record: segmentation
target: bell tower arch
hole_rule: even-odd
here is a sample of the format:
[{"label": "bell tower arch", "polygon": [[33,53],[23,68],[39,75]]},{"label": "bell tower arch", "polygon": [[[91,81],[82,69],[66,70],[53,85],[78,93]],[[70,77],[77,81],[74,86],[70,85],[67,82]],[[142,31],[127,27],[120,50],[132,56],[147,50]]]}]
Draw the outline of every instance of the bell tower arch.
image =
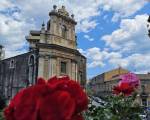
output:
[{"label": "bell tower arch", "polygon": [[76,47],[75,26],[77,24],[74,19],[74,15],[69,16],[69,13],[66,11],[65,6],[61,6],[63,7],[57,10],[57,6],[55,5],[54,4],[53,9],[49,14],[50,18],[47,24],[48,25],[47,27],[48,37],[49,35],[47,42],[50,44],[57,44],[61,46],[68,47],[72,49],[76,49],[77,45]]}]

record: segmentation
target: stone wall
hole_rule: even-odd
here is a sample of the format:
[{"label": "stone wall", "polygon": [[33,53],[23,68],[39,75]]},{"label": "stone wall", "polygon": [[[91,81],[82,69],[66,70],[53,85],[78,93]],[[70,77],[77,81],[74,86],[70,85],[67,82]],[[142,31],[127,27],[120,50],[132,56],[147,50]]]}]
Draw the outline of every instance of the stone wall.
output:
[{"label": "stone wall", "polygon": [[[19,90],[30,85],[35,84],[37,75],[37,60],[38,62],[37,56],[37,52],[35,51],[31,52],[30,52],[10,58],[0,61],[0,91],[2,91],[2,93],[7,99],[11,99]],[[32,65],[30,62],[30,58],[34,58],[34,62]]]}]

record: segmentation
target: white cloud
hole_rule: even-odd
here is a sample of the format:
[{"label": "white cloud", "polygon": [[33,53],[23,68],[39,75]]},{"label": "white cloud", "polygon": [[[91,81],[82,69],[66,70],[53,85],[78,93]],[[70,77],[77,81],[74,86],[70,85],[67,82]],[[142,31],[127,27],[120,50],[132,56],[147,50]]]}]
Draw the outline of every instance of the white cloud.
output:
[{"label": "white cloud", "polygon": [[84,39],[85,38],[90,41],[94,41],[94,38],[92,38],[88,35],[84,35]]},{"label": "white cloud", "polygon": [[120,18],[127,17],[132,15],[142,8],[147,2],[146,0],[110,0],[112,1],[108,0],[102,0],[101,3],[101,5],[104,7],[102,7],[104,11],[114,11],[114,15],[112,19],[112,21],[116,21]]},{"label": "white cloud", "polygon": [[106,66],[110,68],[115,68],[119,66],[125,68],[134,72],[141,73],[145,73],[150,72],[150,64],[148,64],[150,60],[150,54],[148,53],[143,54],[137,53],[131,54],[127,56],[123,56],[119,51],[117,52],[108,51],[104,50],[100,50],[100,48],[94,47],[92,48],[88,48],[90,49],[84,50],[80,49],[80,52],[86,56],[88,60],[87,67],[91,69],[92,68],[100,67],[102,68]]},{"label": "white cloud", "polygon": [[33,19],[40,18],[42,22],[44,19],[48,19],[48,12],[51,11],[53,5],[56,4],[60,9],[61,5],[65,5],[66,9],[70,12],[68,13],[75,14],[75,18],[78,23],[77,27],[77,31],[80,32],[87,32],[92,29],[94,29],[97,24],[98,23],[94,20],[91,19],[94,17],[100,15],[100,11],[99,8],[100,4],[99,0],[98,2],[94,0],[81,0],[83,1],[78,0],[74,1],[66,0],[63,1],[59,0],[58,1],[54,0],[37,0],[39,1],[33,0],[31,1],[27,0],[19,1],[21,0],[16,0],[16,4],[22,9],[22,13],[23,13],[25,17],[30,18],[35,18]]},{"label": "white cloud", "polygon": [[[20,9],[20,12],[15,12],[10,15],[11,16],[8,15],[0,14],[1,23],[0,24],[0,35],[1,35],[0,39],[0,43],[4,44],[6,48],[7,53],[11,53],[7,56],[17,54],[20,48],[23,53],[25,49],[21,49],[26,45],[25,40],[24,38],[26,34],[28,34],[29,30],[34,28],[40,26],[40,23],[49,19],[48,12],[52,10],[52,5],[56,4],[60,7],[61,5],[65,5],[67,10],[71,13],[75,13],[75,18],[78,22],[77,29],[78,32],[88,32],[93,29],[98,25],[98,21],[97,21],[93,18],[100,15],[101,14],[100,7],[104,10],[114,11],[114,14],[118,14],[118,16],[124,17],[129,16],[133,14],[138,10],[142,8],[146,2],[145,1],[137,0],[124,1],[116,0],[112,0],[111,2],[108,0],[77,0],[73,1],[67,0],[62,1],[50,0],[16,0],[12,2],[8,0],[1,0],[0,3],[0,11],[4,11],[8,8],[16,8]],[[112,48],[120,49],[117,44],[111,43],[111,40],[107,40],[108,47],[109,46],[115,46]],[[128,42],[128,47],[131,46],[131,49],[134,44],[134,42]],[[118,31],[118,32],[126,34],[127,36],[123,36],[123,37],[127,37],[128,33],[125,33],[126,31],[121,30],[123,31]],[[97,66],[94,62],[92,66]],[[104,65],[101,63],[99,63],[99,65]],[[108,39],[112,39],[109,37],[108,35]],[[124,23],[125,25],[126,27],[126,23]],[[93,40],[91,37],[91,41]],[[149,45],[147,45],[148,49]],[[98,50],[101,52],[103,51]]]},{"label": "white cloud", "polygon": [[88,62],[87,65],[88,68],[94,68],[100,66],[100,67],[105,65],[103,61],[103,54],[101,52],[100,48],[94,47],[92,48],[90,48],[86,50],[80,49],[78,49],[82,54],[86,56],[88,61],[86,62]]},{"label": "white cloud", "polygon": [[20,8],[21,8],[23,15],[28,18],[34,18],[32,19],[40,18],[42,22],[45,18],[48,19],[48,10],[49,12],[52,8],[52,5],[56,4],[59,8],[61,5],[65,5],[68,11],[71,13],[75,14],[75,18],[77,21],[78,22],[77,29],[78,32],[88,32],[92,29],[93,29],[98,25],[97,21],[93,20],[92,18],[96,16],[100,15],[102,9],[106,11],[114,11],[114,15],[112,19],[114,21],[121,17],[127,17],[134,14],[134,13],[142,8],[147,2],[144,0],[126,0],[122,1],[116,0],[81,0],[83,1],[79,0],[74,1],[66,0],[60,1],[62,0],[55,1],[57,0],[37,0],[39,1],[33,0],[32,1],[26,0],[16,0],[16,5]]},{"label": "white cloud", "polygon": [[[26,44],[24,37],[28,34],[29,30],[34,29],[37,25],[37,29],[43,21],[47,22],[49,18],[48,13],[49,12],[53,9],[54,4],[58,5],[59,9],[61,5],[65,5],[70,14],[74,13],[75,14],[75,18],[78,22],[77,29],[78,32],[88,32],[93,29],[97,26],[97,21],[93,20],[92,18],[99,15],[100,14],[99,7],[99,2],[95,2],[94,0],[89,0],[81,1],[79,0],[75,1],[63,0],[65,1],[58,0],[60,1],[52,0],[18,0],[11,2],[13,1],[5,0],[1,0],[0,3],[0,17],[1,21],[0,26],[0,44],[4,45],[6,49],[6,57],[14,56],[15,55],[19,53],[24,52],[24,49],[23,49]],[[15,10],[18,9],[18,11]]]},{"label": "white cloud", "polygon": [[57,0],[59,1],[53,0],[37,0],[39,1],[33,0],[32,1],[26,0],[16,0],[16,4],[21,7],[23,11],[26,15],[35,17],[40,15],[41,16],[47,16],[47,11],[48,11],[53,7],[51,6],[55,4],[59,6],[64,5],[65,5],[69,11],[70,12],[75,14],[76,20],[80,23],[81,21],[88,20],[92,21],[90,17],[97,16],[100,14],[100,9],[102,9],[106,11],[114,11],[114,16],[122,17],[126,17],[132,15],[143,7],[147,2],[146,0],[122,0],[124,1],[118,0],[81,0],[77,0],[73,1],[67,0]]},{"label": "white cloud", "polygon": [[132,71],[137,72],[146,73],[150,71],[150,65],[148,64],[150,60],[150,54],[141,54],[135,53],[137,54],[133,54],[129,56],[120,58],[113,58],[109,59],[109,63],[115,66],[116,67],[118,65],[128,69]]},{"label": "white cloud", "polygon": [[0,11],[11,7],[14,7],[14,3],[13,5],[9,0],[1,0],[0,3]]},{"label": "white cloud", "polygon": [[[149,48],[150,43],[150,39],[147,34],[148,34],[147,27],[147,23],[148,15],[144,14],[145,15],[136,15],[134,19],[123,19],[120,24],[120,28],[114,31],[110,34],[109,35],[105,35],[101,38],[106,42],[106,46],[116,52],[114,53],[118,53],[121,55],[116,57],[112,57],[108,58],[108,63],[116,67],[116,66],[120,65],[121,66],[132,70],[136,70],[138,72],[149,72],[150,70],[150,65],[148,65],[150,58],[150,46]],[[109,54],[108,57],[110,54],[109,52]]]},{"label": "white cloud", "polygon": [[86,33],[95,28],[98,24],[97,22],[93,20],[93,21],[88,20],[84,20],[78,23],[80,24],[77,26],[77,30],[81,32],[85,32]]},{"label": "white cloud", "polygon": [[94,48],[90,48],[86,50],[80,49],[78,50],[87,57],[88,61],[87,66],[88,68],[103,67],[106,65],[106,61],[110,59],[118,59],[118,58],[120,59],[122,57],[120,53],[114,52],[110,52],[106,50],[101,50],[101,49],[97,47],[92,47]]},{"label": "white cloud", "polygon": [[[87,50],[87,57],[90,58],[91,57],[91,59],[97,60],[101,60],[102,58],[102,56],[100,48],[94,47],[95,48],[91,48]],[[92,55],[93,56],[91,56],[91,55]]]},{"label": "white cloud", "polygon": [[104,66],[103,59],[103,55],[101,54],[101,50],[99,48],[95,47],[93,48],[91,48],[86,51],[86,56],[89,60],[88,64],[88,68],[93,68],[99,66]]},{"label": "white cloud", "polygon": [[25,21],[19,21],[14,19],[10,17],[8,17],[2,14],[0,14],[0,20],[1,18],[0,27],[0,44],[3,44],[5,47],[5,52],[6,58],[9,57],[16,55],[20,53],[25,52],[25,48],[23,48],[26,44],[25,38],[25,34],[29,34],[28,33],[27,29],[28,30],[35,27],[33,26],[35,25],[30,24]]},{"label": "white cloud", "polygon": [[106,45],[110,47],[114,50],[119,50],[124,53],[127,52],[131,53],[144,52],[150,52],[150,46],[149,48],[150,40],[147,34],[148,34],[147,29],[147,21],[148,15],[138,15],[133,19],[124,19],[121,21],[120,28],[112,32],[113,33],[109,35],[105,35],[101,38],[106,42]]}]

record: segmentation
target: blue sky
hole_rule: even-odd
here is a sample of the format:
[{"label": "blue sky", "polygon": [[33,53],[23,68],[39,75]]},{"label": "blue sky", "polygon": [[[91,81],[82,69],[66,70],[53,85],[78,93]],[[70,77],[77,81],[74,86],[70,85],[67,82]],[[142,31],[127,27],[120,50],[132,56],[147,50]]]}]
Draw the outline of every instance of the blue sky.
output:
[{"label": "blue sky", "polygon": [[29,33],[29,30],[34,29],[40,29],[43,22],[47,22],[49,18],[48,13],[52,8],[55,3],[59,8],[61,5],[65,5],[70,14],[75,14],[75,18],[78,23],[76,27],[76,31],[78,38],[78,48],[87,58],[87,66],[88,78],[92,77],[103,72],[119,67],[119,66],[130,70],[134,72],[141,73],[145,73],[150,72],[150,63],[149,65],[150,57],[150,39],[147,35],[147,20],[150,13],[150,4],[148,0],[123,0],[125,1],[117,0],[59,0],[1,0],[0,3],[0,44],[5,45],[6,57],[8,57],[20,54],[26,52],[28,48],[28,44],[25,40],[25,36]]}]

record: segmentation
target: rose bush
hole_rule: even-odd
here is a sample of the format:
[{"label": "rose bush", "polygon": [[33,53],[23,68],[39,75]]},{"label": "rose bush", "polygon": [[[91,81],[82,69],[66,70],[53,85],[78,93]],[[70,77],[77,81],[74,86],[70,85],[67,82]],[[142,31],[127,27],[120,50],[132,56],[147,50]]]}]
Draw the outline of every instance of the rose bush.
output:
[{"label": "rose bush", "polygon": [[121,79],[119,83],[119,84],[123,83],[127,83],[131,86],[135,88],[136,88],[140,85],[140,81],[136,74],[129,72],[129,73],[121,75],[120,78]]},{"label": "rose bush", "polygon": [[95,104],[96,101],[93,99],[91,99],[91,104],[89,105],[89,109],[85,112],[85,116],[86,120],[142,120],[140,116],[143,112],[143,107],[142,107],[137,103],[135,101],[137,97],[136,90],[140,84],[140,81],[136,75],[132,73],[128,73],[128,74],[121,75],[120,78],[121,79],[117,85],[113,88],[113,91],[114,95],[106,97],[102,99],[102,98]]},{"label": "rose bush", "polygon": [[78,83],[74,81],[69,79],[70,78],[66,76],[59,78],[55,77],[51,78],[46,82],[43,78],[39,78],[37,84],[21,90],[11,101],[9,105],[5,110],[4,113],[6,120],[83,120],[81,113],[82,111],[87,109],[88,101],[88,99],[85,93]]},{"label": "rose bush", "polygon": [[139,79],[135,74],[131,73],[126,73],[128,74],[121,75],[120,78],[121,79],[118,84],[119,85],[114,86],[113,91],[113,93],[117,95],[122,94],[126,96],[127,96],[131,95],[140,84],[140,80]]}]

